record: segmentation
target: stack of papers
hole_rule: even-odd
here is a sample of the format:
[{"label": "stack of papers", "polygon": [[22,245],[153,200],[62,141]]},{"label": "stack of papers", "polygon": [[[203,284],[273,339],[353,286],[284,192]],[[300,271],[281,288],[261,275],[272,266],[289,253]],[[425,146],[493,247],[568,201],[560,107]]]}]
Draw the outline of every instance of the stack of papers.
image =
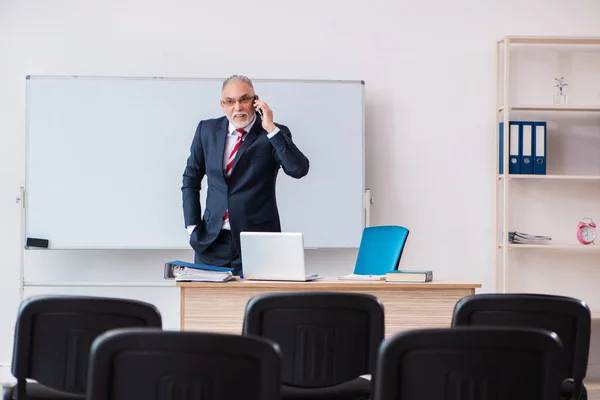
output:
[{"label": "stack of papers", "polygon": [[177,275],[175,279],[177,281],[206,282],[224,282],[228,281],[232,279],[232,272],[223,272],[209,271],[198,269],[184,267],[182,272]]},{"label": "stack of papers", "polygon": [[384,275],[374,275],[368,274],[370,275],[354,274],[348,274],[350,275],[339,276],[338,279],[345,280],[384,280],[386,276]]},{"label": "stack of papers", "polygon": [[225,282],[233,279],[232,268],[227,268],[195,264],[177,260],[165,263],[164,278],[167,279],[175,279],[176,281],[199,282]]},{"label": "stack of papers", "polygon": [[516,232],[509,232],[509,243],[514,244],[549,244],[552,238],[548,236],[538,236],[524,233],[515,231]]}]

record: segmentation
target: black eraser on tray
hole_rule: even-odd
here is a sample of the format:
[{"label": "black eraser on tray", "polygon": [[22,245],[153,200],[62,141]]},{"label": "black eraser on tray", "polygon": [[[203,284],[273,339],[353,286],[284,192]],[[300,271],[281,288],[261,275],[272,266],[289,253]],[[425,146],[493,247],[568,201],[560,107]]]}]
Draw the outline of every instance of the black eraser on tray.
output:
[{"label": "black eraser on tray", "polygon": [[48,248],[49,242],[47,239],[33,238],[27,238],[26,245],[27,247],[31,247]]}]

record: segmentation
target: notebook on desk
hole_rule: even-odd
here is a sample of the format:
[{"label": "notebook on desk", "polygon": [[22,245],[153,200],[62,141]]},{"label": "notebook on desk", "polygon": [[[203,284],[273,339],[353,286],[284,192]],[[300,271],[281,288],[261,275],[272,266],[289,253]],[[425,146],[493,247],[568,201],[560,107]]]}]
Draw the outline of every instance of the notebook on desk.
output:
[{"label": "notebook on desk", "polygon": [[241,232],[240,236],[241,248],[241,256],[244,279],[257,280],[300,281],[306,281],[318,279],[318,274],[307,274],[305,268],[303,233],[257,232]]}]

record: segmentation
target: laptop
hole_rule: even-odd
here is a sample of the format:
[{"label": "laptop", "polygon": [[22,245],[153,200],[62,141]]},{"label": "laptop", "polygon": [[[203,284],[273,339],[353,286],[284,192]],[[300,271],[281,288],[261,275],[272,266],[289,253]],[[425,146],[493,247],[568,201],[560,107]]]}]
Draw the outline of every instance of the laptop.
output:
[{"label": "laptop", "polygon": [[317,279],[319,274],[307,274],[305,268],[303,233],[285,232],[240,232],[241,257],[244,279],[253,280],[302,281],[307,281]]}]

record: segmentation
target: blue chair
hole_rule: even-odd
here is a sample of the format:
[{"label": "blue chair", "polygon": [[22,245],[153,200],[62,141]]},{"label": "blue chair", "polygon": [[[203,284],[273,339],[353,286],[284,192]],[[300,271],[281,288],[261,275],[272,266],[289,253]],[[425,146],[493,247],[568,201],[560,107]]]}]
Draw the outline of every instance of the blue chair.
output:
[{"label": "blue chair", "polygon": [[363,275],[385,275],[386,273],[397,269],[403,252],[404,246],[409,234],[409,230],[401,226],[375,226],[364,228],[362,236],[360,246],[354,271],[354,274]]}]

